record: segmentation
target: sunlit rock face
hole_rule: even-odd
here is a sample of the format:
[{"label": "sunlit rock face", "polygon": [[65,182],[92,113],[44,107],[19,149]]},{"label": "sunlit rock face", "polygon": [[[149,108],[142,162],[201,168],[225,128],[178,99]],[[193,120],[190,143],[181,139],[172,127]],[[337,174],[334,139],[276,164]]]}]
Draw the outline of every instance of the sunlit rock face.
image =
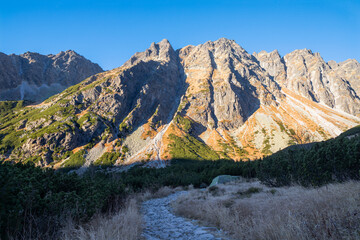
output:
[{"label": "sunlit rock face", "polygon": [[103,71],[98,65],[90,61],[73,51],[70,50],[65,52],[61,52],[56,55],[44,55],[29,52],[19,55],[7,55],[0,52],[0,101],[9,100],[28,100],[38,102],[42,101],[51,96],[64,90],[70,86],[76,84],[90,76]]},{"label": "sunlit rock face", "polygon": [[201,123],[205,127],[232,129],[240,127],[246,120],[250,116],[258,109],[260,105],[276,105],[276,99],[282,96],[278,84],[254,61],[254,57],[249,54],[234,41],[222,38],[214,42],[209,42],[195,47],[189,46],[180,50],[179,54],[186,76],[187,90],[186,97],[190,100],[184,112],[186,114],[194,120]]},{"label": "sunlit rock face", "polygon": [[344,62],[338,64],[333,61],[326,63],[319,53],[311,53],[313,51],[306,49],[296,50],[286,55],[282,59],[277,52],[266,53],[264,51],[254,55],[260,63],[261,66],[282,86],[287,88],[295,93],[307,98],[315,102],[320,103],[356,116],[360,116],[360,100],[359,96],[360,78],[360,65],[355,59],[350,59]]}]

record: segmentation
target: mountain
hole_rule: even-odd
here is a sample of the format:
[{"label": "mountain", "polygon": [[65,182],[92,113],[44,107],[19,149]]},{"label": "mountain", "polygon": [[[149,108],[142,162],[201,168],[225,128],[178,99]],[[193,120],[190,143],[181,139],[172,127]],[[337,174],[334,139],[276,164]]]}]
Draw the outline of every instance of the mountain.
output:
[{"label": "mountain", "polygon": [[165,165],[167,159],[253,159],[265,156],[291,145],[324,140],[339,135],[345,130],[360,124],[359,113],[358,64],[354,59],[347,63],[324,62],[320,56],[308,50],[297,50],[282,57],[275,51],[271,53],[264,52],[249,54],[234,41],[222,38],[214,42],[210,41],[197,46],[187,46],[175,51],[167,40],[151,44],[150,48],[133,56],[121,67],[94,75],[39,104],[25,107],[15,106],[11,112],[2,116],[0,120],[0,158],[34,162],[39,165],[57,167],[75,167],[95,165],[125,165],[140,161],[148,161],[152,166]]},{"label": "mountain", "polygon": [[304,49],[294,51],[286,55],[282,58],[276,50],[270,53],[263,51],[258,54],[254,53],[261,66],[268,71],[271,76],[284,87],[312,101],[323,104],[332,108],[337,109],[356,116],[360,116],[360,101],[359,94],[360,64],[355,60],[348,60],[343,63],[337,64],[333,61],[328,64],[322,58],[319,53],[314,53],[310,50]]},{"label": "mountain", "polygon": [[0,101],[9,100],[27,100],[40,102],[51,96],[64,90],[70,86],[76,84],[90,76],[103,71],[101,67],[73,51],[69,50],[55,55],[43,55],[36,53],[29,52],[19,55],[12,54],[8,55],[0,53],[0,85],[2,86],[0,90]]}]

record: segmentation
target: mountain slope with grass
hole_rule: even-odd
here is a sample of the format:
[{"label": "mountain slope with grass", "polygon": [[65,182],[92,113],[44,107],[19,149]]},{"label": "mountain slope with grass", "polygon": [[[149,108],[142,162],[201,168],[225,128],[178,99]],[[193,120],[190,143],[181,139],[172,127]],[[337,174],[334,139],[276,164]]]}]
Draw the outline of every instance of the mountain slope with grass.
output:
[{"label": "mountain slope with grass", "polygon": [[171,159],[211,160],[224,159],[245,160],[267,156],[291,145],[320,141],[335,137],[360,123],[359,115],[360,103],[356,82],[358,64],[343,64],[325,63],[319,55],[304,50],[296,51],[283,57],[275,53],[268,54],[263,52],[252,55],[248,53],[234,41],[223,38],[196,46],[187,46],[175,51],[167,40],[152,44],[149,49],[135,54],[121,67],[94,75],[37,105],[26,105],[19,103],[5,103],[0,118],[0,159],[26,162],[30,161],[40,166],[76,168],[103,165],[127,165],[146,161],[151,166],[164,166]]}]

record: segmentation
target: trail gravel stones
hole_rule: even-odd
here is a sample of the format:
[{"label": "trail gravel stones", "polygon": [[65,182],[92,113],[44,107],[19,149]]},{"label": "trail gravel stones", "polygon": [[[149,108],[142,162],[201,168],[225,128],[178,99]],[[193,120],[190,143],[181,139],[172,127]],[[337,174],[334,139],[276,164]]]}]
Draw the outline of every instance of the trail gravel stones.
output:
[{"label": "trail gravel stones", "polygon": [[174,215],[171,210],[170,203],[182,194],[187,194],[183,191],[175,193],[163,198],[153,199],[144,202],[142,207],[143,215],[144,213],[145,227],[142,236],[148,240],[166,240],[170,239],[175,240],[188,240],[192,239],[197,240],[217,240],[226,239],[221,231],[215,228],[198,226],[195,221],[191,221]]}]

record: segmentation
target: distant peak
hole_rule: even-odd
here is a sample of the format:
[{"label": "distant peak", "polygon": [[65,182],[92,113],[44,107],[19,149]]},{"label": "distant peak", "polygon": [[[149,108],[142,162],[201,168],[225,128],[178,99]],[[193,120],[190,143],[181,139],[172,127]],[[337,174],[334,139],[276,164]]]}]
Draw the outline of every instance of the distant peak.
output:
[{"label": "distant peak", "polygon": [[36,52],[32,52],[28,51],[23,54],[20,55],[27,55],[25,56],[32,55],[42,55]]},{"label": "distant peak", "polygon": [[272,54],[279,55],[279,53],[277,49],[274,50],[270,52],[266,52],[268,51],[263,50],[260,52],[258,53],[261,54],[269,54],[274,55]]},{"label": "distant peak", "polygon": [[360,65],[360,63],[355,59],[348,59],[340,63],[339,64],[343,66],[344,65]]},{"label": "distant peak", "polygon": [[171,45],[169,41],[166,39],[165,39],[161,40],[161,41],[157,43],[153,42],[151,43],[151,47],[154,46],[158,45],[161,46]]},{"label": "distant peak", "polygon": [[77,54],[78,55],[74,50],[66,50],[65,53],[73,54]]},{"label": "distant peak", "polygon": [[216,42],[223,43],[221,42],[228,43],[235,43],[235,40],[231,40],[223,37],[224,38],[221,38],[215,41]]},{"label": "distant peak", "polygon": [[359,63],[356,59],[348,59],[343,62],[345,63],[352,62]]},{"label": "distant peak", "polygon": [[303,54],[309,54],[313,55],[313,52],[309,49],[306,48],[302,49],[297,49],[290,53],[305,55]]},{"label": "distant peak", "polygon": [[68,58],[75,57],[79,57],[83,58],[83,56],[82,56],[73,50],[65,50],[67,51],[62,51],[55,55],[51,54],[47,56],[49,57],[56,58],[67,57],[65,58],[70,57]]},{"label": "distant peak", "polygon": [[254,52],[252,55],[256,57],[263,57],[261,56],[268,57],[277,57],[281,58],[281,56],[278,51],[277,49],[274,50],[270,52],[266,52],[268,51],[263,50],[258,53]]},{"label": "distant peak", "polygon": [[160,49],[172,49],[172,47],[170,43],[167,39],[164,39],[157,43],[153,42],[152,42],[149,49],[155,50],[158,51]]},{"label": "distant peak", "polygon": [[71,49],[64,51],[66,52],[62,51],[58,54],[72,55],[80,55],[78,53],[73,50],[69,50]]},{"label": "distant peak", "polygon": [[221,38],[215,41],[208,41],[203,44],[199,45],[199,47],[206,48],[222,48],[230,50],[231,49],[237,49],[241,51],[245,51],[242,47],[233,40],[232,40],[225,38]]},{"label": "distant peak", "polygon": [[164,39],[160,41],[159,44],[165,44],[170,45],[170,41],[169,43],[168,39]]},{"label": "distant peak", "polygon": [[170,43],[167,39],[164,39],[157,43],[153,42],[152,42],[149,48],[147,49],[143,52],[138,52],[133,55],[127,62],[125,62],[124,66],[128,66],[136,64],[142,61],[146,62],[151,60],[160,61],[170,61],[170,59],[174,59],[177,57],[176,56],[175,52]]},{"label": "distant peak", "polygon": [[327,64],[332,68],[334,68],[338,66],[339,64],[335,61],[334,60],[330,60],[330,62],[329,60]]},{"label": "distant peak", "polygon": [[207,44],[216,45],[232,45],[237,43],[233,40],[232,40],[225,38],[221,38],[215,41],[211,41],[211,40],[206,42],[205,45]]}]

